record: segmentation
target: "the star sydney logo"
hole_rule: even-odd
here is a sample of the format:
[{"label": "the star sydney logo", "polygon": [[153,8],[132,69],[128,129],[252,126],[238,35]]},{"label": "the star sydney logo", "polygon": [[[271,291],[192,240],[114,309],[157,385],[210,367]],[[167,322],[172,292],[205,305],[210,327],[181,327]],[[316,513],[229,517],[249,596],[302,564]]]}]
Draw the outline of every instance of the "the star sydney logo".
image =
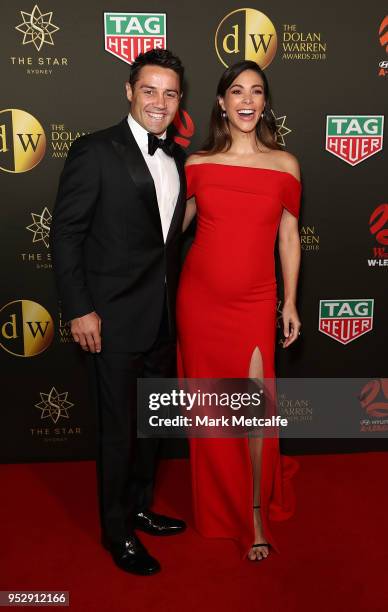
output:
[{"label": "the star sydney logo", "polygon": [[60,29],[52,23],[52,18],[53,12],[42,13],[37,5],[35,5],[31,13],[20,10],[23,21],[22,23],[15,27],[15,29],[23,34],[23,45],[33,44],[38,52],[39,52],[44,44],[54,45],[52,35]]},{"label": "the star sydney logo", "polygon": [[288,128],[285,124],[286,119],[287,117],[286,115],[278,117],[273,113],[273,110],[272,113],[274,116],[275,121],[276,125],[276,129],[277,141],[280,146],[285,147],[286,145],[284,137],[288,134],[292,132],[292,130]]},{"label": "the star sydney logo", "polygon": [[52,387],[49,393],[44,393],[40,392],[40,396],[42,401],[35,405],[41,412],[41,419],[51,418],[52,421],[56,424],[60,418],[70,418],[68,410],[75,405],[67,400],[68,392],[59,393],[54,386]]},{"label": "the star sydney logo", "polygon": [[33,223],[25,228],[34,234],[33,239],[33,243],[43,242],[48,250],[49,246],[50,227],[52,216],[50,212],[46,206],[41,213],[31,213]]},{"label": "the star sydney logo", "polygon": [[327,116],[326,129],[326,150],[338,157],[352,166],[356,165],[382,150],[383,146],[383,138],[384,116],[361,115],[363,116]]},{"label": "the star sydney logo", "polygon": [[105,50],[129,64],[133,63],[138,55],[153,49],[166,49],[166,14],[152,13],[109,13],[104,13],[104,28]]}]

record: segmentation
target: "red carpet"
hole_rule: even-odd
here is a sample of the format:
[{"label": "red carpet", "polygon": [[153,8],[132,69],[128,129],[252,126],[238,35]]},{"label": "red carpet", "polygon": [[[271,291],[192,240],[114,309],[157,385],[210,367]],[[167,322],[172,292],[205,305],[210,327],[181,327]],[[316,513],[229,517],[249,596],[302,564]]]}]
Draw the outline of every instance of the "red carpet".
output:
[{"label": "red carpet", "polygon": [[298,505],[296,516],[287,522],[274,524],[274,532],[282,552],[256,564],[241,561],[235,544],[229,541],[203,540],[192,528],[187,461],[180,460],[162,462],[158,481],[156,510],[182,516],[189,522],[189,529],[183,535],[165,539],[142,536],[143,541],[161,562],[163,571],[156,576],[143,578],[125,574],[114,567],[108,554],[99,545],[94,462],[8,465],[0,466],[2,497],[0,508],[1,540],[0,590],[70,590],[70,610],[86,612],[138,612],[151,609],[157,612],[187,612],[205,610],[292,612],[382,612],[388,610],[388,577],[387,526],[388,490],[387,484],[388,454],[366,453],[362,454],[305,456],[299,457],[300,469],[295,479]]}]

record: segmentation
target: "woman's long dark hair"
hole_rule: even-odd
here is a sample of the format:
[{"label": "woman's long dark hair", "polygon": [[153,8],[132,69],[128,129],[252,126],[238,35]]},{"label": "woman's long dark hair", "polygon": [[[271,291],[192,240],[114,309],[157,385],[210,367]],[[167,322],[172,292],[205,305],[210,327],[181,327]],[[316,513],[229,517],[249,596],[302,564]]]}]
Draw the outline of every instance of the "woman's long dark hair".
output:
[{"label": "woman's long dark hair", "polygon": [[227,90],[241,73],[247,70],[253,70],[261,77],[264,87],[265,106],[262,117],[258,122],[256,126],[256,136],[259,142],[271,149],[278,149],[280,148],[277,142],[275,118],[271,110],[271,105],[269,87],[267,79],[263,71],[256,62],[248,60],[243,60],[231,66],[224,71],[218,84],[216,95],[217,97],[212,110],[210,122],[209,135],[200,152],[204,154],[212,154],[228,151],[232,144],[232,140],[227,118],[223,116],[223,112],[218,100],[218,96],[224,98]]}]

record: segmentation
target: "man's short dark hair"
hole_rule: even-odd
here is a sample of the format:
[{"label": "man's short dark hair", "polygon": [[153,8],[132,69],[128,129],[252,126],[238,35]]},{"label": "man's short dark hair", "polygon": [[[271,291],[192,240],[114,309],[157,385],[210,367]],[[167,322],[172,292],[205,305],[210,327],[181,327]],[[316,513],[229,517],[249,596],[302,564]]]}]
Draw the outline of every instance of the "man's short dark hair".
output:
[{"label": "man's short dark hair", "polygon": [[183,86],[184,70],[181,60],[170,51],[162,49],[154,49],[145,53],[139,54],[131,66],[129,81],[132,89],[139,79],[140,71],[144,66],[153,65],[173,70],[178,75],[180,84],[180,90],[182,91]]}]

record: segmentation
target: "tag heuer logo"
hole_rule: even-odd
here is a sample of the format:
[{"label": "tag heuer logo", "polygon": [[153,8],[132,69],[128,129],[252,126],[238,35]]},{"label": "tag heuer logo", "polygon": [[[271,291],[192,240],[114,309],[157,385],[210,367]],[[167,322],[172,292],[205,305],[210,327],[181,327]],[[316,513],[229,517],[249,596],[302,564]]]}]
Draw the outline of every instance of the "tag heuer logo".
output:
[{"label": "tag heuer logo", "polygon": [[166,14],[136,13],[104,13],[105,50],[129,64],[133,63],[138,55],[153,49],[166,49]]},{"label": "tag heuer logo", "polygon": [[364,116],[327,116],[326,131],[326,150],[353,166],[363,161],[383,149],[383,136],[384,116]]},{"label": "tag heuer logo", "polygon": [[347,344],[362,335],[372,330],[373,324],[373,313],[374,299],[368,299],[360,300],[354,299],[347,300],[320,300],[319,325],[319,330],[323,333],[343,344]]}]

